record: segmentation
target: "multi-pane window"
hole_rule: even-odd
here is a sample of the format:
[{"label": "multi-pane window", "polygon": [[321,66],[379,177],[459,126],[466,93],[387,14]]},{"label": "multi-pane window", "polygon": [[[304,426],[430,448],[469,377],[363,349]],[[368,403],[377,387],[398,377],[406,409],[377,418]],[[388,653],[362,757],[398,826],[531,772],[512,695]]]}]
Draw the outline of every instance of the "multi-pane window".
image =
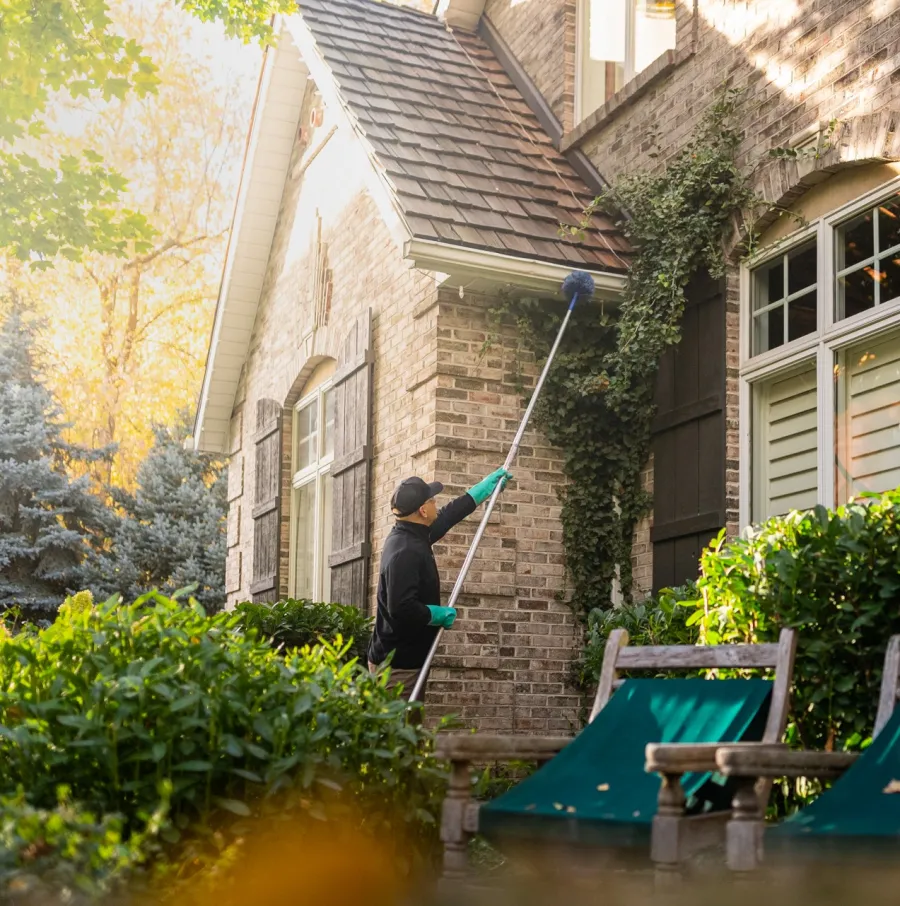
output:
[{"label": "multi-pane window", "polygon": [[293,420],[291,523],[291,583],[293,597],[327,601],[330,594],[330,570],[327,559],[331,551],[333,482],[330,469],[334,451],[334,396],[329,382],[304,397],[294,410]]},{"label": "multi-pane window", "polygon": [[675,49],[676,31],[675,0],[580,0],[578,26],[579,72],[577,96],[579,121],[600,107],[628,82],[668,50]]},{"label": "multi-pane window", "polygon": [[753,348],[756,353],[769,351],[814,332],[817,325],[817,288],[816,243],[814,241],[782,255],[754,271],[753,316]]},{"label": "multi-pane window", "polygon": [[843,320],[900,297],[900,200],[896,195],[881,204],[855,217],[839,227],[836,245],[836,299],[835,320]]},{"label": "multi-pane window", "polygon": [[744,326],[748,335],[744,347],[741,423],[744,427],[742,489],[744,520],[755,521],[822,503],[831,507],[865,491],[879,492],[900,486],[900,195],[894,190],[850,210],[829,215],[800,231],[798,240],[783,247],[749,269]]}]

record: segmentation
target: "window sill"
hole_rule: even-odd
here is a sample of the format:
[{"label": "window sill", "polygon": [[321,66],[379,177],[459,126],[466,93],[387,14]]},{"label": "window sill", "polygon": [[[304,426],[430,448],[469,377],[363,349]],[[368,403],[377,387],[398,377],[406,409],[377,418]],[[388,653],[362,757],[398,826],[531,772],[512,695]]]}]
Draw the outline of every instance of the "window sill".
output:
[{"label": "window sill", "polygon": [[564,153],[573,149],[606,126],[615,117],[645,95],[652,86],[667,77],[688,59],[694,55],[694,50],[689,48],[681,51],[668,51],[655,60],[652,64],[621,89],[601,107],[587,117],[573,129],[562,137],[559,150]]}]

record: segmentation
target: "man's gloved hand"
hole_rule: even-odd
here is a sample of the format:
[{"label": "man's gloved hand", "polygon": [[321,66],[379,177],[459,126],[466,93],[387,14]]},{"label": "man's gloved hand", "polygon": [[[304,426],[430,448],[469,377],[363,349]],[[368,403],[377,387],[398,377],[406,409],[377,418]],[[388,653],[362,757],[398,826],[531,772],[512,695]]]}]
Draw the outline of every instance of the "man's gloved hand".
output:
[{"label": "man's gloved hand", "polygon": [[491,496],[498,483],[503,482],[503,487],[507,483],[512,476],[506,469],[500,468],[485,478],[467,492],[473,499],[477,506],[481,504]]},{"label": "man's gloved hand", "polygon": [[428,605],[428,609],[431,614],[430,626],[439,626],[445,629],[450,629],[456,619],[457,613],[456,609],[448,607]]}]

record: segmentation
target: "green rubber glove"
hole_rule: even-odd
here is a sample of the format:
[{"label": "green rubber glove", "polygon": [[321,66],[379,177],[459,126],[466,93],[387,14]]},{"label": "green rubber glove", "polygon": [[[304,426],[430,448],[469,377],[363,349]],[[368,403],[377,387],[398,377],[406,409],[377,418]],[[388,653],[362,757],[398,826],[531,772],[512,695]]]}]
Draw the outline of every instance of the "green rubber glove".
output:
[{"label": "green rubber glove", "polygon": [[499,482],[502,480],[504,485],[512,476],[506,469],[500,468],[485,478],[467,492],[473,499],[478,506],[490,497]]},{"label": "green rubber glove", "polygon": [[454,608],[439,606],[428,605],[428,609],[431,614],[430,626],[439,626],[445,629],[450,629],[456,618],[457,612]]}]

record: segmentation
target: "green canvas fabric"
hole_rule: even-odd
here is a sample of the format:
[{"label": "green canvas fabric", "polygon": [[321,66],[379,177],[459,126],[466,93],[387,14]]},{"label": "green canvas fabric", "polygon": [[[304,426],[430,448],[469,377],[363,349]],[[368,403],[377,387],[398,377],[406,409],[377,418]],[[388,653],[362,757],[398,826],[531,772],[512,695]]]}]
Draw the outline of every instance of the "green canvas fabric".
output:
[{"label": "green canvas fabric", "polygon": [[776,845],[804,845],[800,839],[811,838],[810,847],[824,845],[829,837],[838,840],[854,839],[864,846],[876,845],[877,841],[892,842],[895,847],[900,840],[900,794],[883,792],[895,781],[900,781],[900,709],[895,709],[892,717],[881,732],[846,773],[810,805],[793,815],[768,833]]},{"label": "green canvas fabric", "polygon": [[[480,808],[479,831],[490,839],[509,837],[529,838],[548,835],[558,840],[592,844],[639,845],[646,842],[658,800],[659,777],[645,772],[645,747],[650,742],[703,743],[761,739],[771,694],[771,682],[756,679],[710,680],[694,678],[627,680],[589,726],[550,762],[510,791]],[[682,783],[694,812],[729,807],[730,794],[720,779],[707,774],[688,774]]]}]

